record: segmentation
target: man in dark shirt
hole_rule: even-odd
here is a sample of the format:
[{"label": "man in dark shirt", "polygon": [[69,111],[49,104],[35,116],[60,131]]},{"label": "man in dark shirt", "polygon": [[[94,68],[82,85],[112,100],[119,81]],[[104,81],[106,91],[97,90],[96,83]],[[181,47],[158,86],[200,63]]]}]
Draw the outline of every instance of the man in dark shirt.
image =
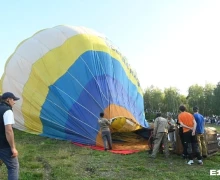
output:
[{"label": "man in dark shirt", "polygon": [[19,98],[15,97],[13,93],[9,92],[5,92],[1,97],[2,101],[0,104],[0,158],[6,166],[8,170],[8,179],[11,180],[18,180],[19,172],[19,164],[17,156],[18,156],[18,152],[15,145],[14,135],[12,126],[15,122],[14,119],[14,115],[12,111],[12,108],[15,103],[15,101],[19,100]]}]

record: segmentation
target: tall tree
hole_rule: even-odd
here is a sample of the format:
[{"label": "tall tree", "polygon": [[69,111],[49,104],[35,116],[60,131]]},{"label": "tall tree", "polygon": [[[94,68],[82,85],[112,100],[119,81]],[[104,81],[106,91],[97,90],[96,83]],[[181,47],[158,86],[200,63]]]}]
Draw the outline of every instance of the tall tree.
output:
[{"label": "tall tree", "polygon": [[152,115],[156,115],[155,114],[156,111],[160,111],[162,109],[163,103],[163,92],[159,88],[152,86],[148,87],[145,91],[144,96],[144,104],[146,115],[148,118],[152,118],[151,114]]},{"label": "tall tree", "polygon": [[178,112],[178,108],[181,103],[181,100],[180,95],[177,88],[173,87],[169,87],[171,88],[166,88],[164,91],[164,112],[171,112],[175,114],[179,113]]},{"label": "tall tree", "polygon": [[204,111],[204,89],[203,87],[198,85],[199,84],[195,84],[195,85],[190,86],[188,90],[188,95],[187,97],[190,109],[190,110],[188,111],[192,111],[191,108],[194,106],[198,106],[200,108],[200,112],[202,110],[203,113]]},{"label": "tall tree", "polygon": [[213,101],[213,107],[212,110],[213,108],[213,113],[216,115],[220,115],[220,83],[219,81],[215,89],[214,88],[213,96],[214,94]]},{"label": "tall tree", "polygon": [[[204,111],[202,112],[204,116],[212,115],[213,113],[213,105],[214,95],[213,93],[216,86],[212,84],[206,84],[204,88],[204,104],[202,110]],[[201,113],[201,110],[200,111]]]}]

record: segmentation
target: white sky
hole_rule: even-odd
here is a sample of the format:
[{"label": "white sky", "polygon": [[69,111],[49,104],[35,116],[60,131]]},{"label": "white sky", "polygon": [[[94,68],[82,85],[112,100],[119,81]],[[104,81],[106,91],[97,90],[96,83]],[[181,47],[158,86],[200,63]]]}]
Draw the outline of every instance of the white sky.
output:
[{"label": "white sky", "polygon": [[204,6],[198,9],[194,9],[194,14],[189,16],[186,15],[181,23],[169,24],[166,29],[167,31],[166,36],[161,38],[155,45],[149,44],[140,54],[138,60],[142,59],[142,63],[140,62],[134,65],[137,71],[138,69],[138,76],[143,87],[147,87],[151,84],[163,89],[165,87],[173,86],[179,88],[182,94],[186,94],[188,87],[196,83],[203,86],[207,83],[211,83],[216,85],[219,80],[220,82],[220,64],[219,66],[220,58],[220,0],[214,4],[207,3],[205,8]]},{"label": "white sky", "polygon": [[[48,27],[52,27],[60,24],[79,25],[91,28],[104,34],[117,45],[124,55],[127,56],[129,62],[136,71],[143,89],[152,85],[156,86],[162,89],[172,86],[178,88],[182,94],[186,94],[188,87],[196,83],[203,86],[207,83],[211,83],[215,85],[220,81],[219,62],[220,58],[220,0],[139,0],[135,2],[131,0],[121,0],[117,1],[113,0],[104,3],[98,0],[90,1],[77,1],[67,0],[63,2],[55,0],[53,6],[48,1],[48,6],[42,7],[41,4],[46,1],[40,0],[34,4],[22,0],[12,7],[9,1],[5,1],[0,8],[0,19],[2,26],[0,33],[0,49],[1,53],[0,58],[0,75],[3,73],[4,65],[7,59],[13,52],[17,45],[23,40],[29,37],[37,31]],[[24,12],[28,9],[28,15]],[[41,10],[39,14],[39,7]]]}]

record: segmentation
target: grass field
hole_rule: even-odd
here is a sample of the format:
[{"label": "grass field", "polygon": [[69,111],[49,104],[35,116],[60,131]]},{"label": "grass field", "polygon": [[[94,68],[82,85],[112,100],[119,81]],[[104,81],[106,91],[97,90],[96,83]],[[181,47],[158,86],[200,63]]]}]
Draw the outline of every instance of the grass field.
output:
[{"label": "grass field", "polygon": [[[129,155],[121,155],[108,152],[93,150],[76,146],[66,141],[62,141],[38,136],[15,130],[15,133],[17,148],[19,152],[20,172],[20,180],[85,180],[89,179],[100,180],[147,180],[145,179],[154,180],[195,180],[220,179],[220,176],[210,176],[210,170],[220,170],[220,154],[219,152],[212,156],[204,160],[204,165],[202,166],[195,164],[191,166],[187,165],[183,159],[179,155],[172,154],[170,158],[166,159],[160,153],[157,158],[153,160],[148,157],[148,153],[145,151]],[[0,180],[6,180],[6,173],[7,173],[5,165],[0,166]]]}]

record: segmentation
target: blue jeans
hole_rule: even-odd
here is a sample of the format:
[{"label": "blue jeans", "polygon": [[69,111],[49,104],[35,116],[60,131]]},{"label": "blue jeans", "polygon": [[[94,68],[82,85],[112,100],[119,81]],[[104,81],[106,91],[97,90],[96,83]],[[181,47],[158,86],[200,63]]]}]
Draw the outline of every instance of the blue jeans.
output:
[{"label": "blue jeans", "polygon": [[4,163],[6,166],[8,170],[8,180],[18,180],[19,172],[19,165],[18,158],[16,157],[12,158],[12,153],[10,148],[3,148],[5,149],[0,149],[0,158]]}]

